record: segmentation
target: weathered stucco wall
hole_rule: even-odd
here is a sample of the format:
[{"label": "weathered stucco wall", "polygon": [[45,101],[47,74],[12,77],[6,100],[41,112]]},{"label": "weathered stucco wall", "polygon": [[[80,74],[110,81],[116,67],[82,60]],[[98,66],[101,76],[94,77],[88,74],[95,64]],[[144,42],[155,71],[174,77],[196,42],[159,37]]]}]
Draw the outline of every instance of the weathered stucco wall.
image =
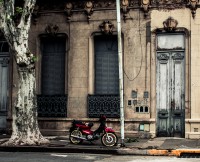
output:
[{"label": "weathered stucco wall", "polygon": [[[156,127],[156,59],[155,38],[154,29],[163,28],[163,22],[170,16],[178,21],[178,28],[185,28],[188,32],[186,39],[186,48],[185,52],[186,56],[185,69],[185,99],[186,125],[185,130],[186,138],[200,138],[200,111],[199,107],[200,103],[199,97],[200,93],[200,75],[198,71],[200,67],[199,46],[200,32],[199,27],[200,11],[197,9],[195,19],[192,18],[190,9],[162,10],[151,10],[149,18],[144,18],[143,11],[134,9],[129,12],[127,22],[122,21],[123,50],[124,76],[124,99],[125,121],[125,132],[131,135],[138,134],[139,124],[145,124],[146,134],[150,133],[155,137]],[[96,33],[101,34],[99,26],[103,21],[108,20],[114,24],[114,29],[113,34],[117,34],[116,11],[112,10],[96,11],[92,14],[91,19],[88,24],[87,17],[82,13],[77,12],[72,15],[70,24],[66,20],[66,16],[61,13],[49,13],[41,14],[36,25],[32,25],[30,33],[30,48],[32,52],[36,54],[39,58],[36,65],[37,75],[37,94],[41,94],[41,52],[39,34],[45,34],[45,29],[48,24],[58,25],[59,29],[59,33],[65,33],[67,36],[66,46],[65,91],[68,95],[67,118],[55,119],[57,118],[39,118],[40,128],[51,134],[51,133],[67,131],[72,119],[81,119],[85,121],[96,120],[87,118],[87,96],[94,93],[94,60],[93,37]],[[108,125],[114,127],[118,132],[120,129],[118,119],[109,119]],[[148,106],[148,112],[138,113],[135,108],[138,106]],[[137,91],[137,98],[132,98],[132,91]],[[144,92],[148,92],[148,98],[143,98]],[[133,100],[137,100],[137,104],[133,105]],[[128,105],[128,101],[131,101],[131,105]]]},{"label": "weathered stucco wall", "polygon": [[[99,25],[104,21],[108,20],[114,24],[114,29],[113,34],[117,34],[116,15],[116,11],[98,11],[94,12],[89,23],[88,23],[85,15],[80,13],[72,15],[70,24],[66,22],[66,16],[61,14],[51,13],[43,14],[40,16],[36,25],[32,25],[30,33],[30,42],[31,50],[38,56],[37,69],[37,94],[41,94],[41,53],[39,34],[45,34],[45,29],[48,24],[58,25],[59,29],[59,33],[67,33],[66,66],[66,86],[65,90],[68,95],[67,118],[66,120],[57,119],[65,130],[66,129],[67,121],[74,118],[79,119],[87,118],[87,95],[93,93],[94,87],[93,79],[94,77],[90,63],[93,62],[91,55],[94,55],[93,46],[93,39],[94,33],[100,33]],[[125,118],[126,122],[125,126],[126,130],[136,132],[138,131],[139,123],[146,121],[147,123],[150,122],[150,115],[153,111],[150,105],[150,98],[144,99],[143,96],[144,91],[148,91],[150,95],[150,37],[149,33],[150,29],[150,19],[144,19],[143,12],[138,10],[134,10],[129,13],[129,18],[125,23],[122,19],[123,47],[124,77],[124,102]],[[43,129],[51,129],[52,126],[60,129],[62,126],[56,127],[51,121],[51,119],[41,119],[45,121],[39,123]],[[133,101],[132,94],[133,90],[137,91],[138,97],[137,96],[138,105],[128,105],[128,100]],[[143,113],[139,113],[135,112],[135,106],[149,106],[149,112]],[[119,124],[119,120],[110,120],[113,126]],[[119,127],[115,128],[119,131]]]},{"label": "weathered stucco wall", "polygon": [[[185,96],[186,100],[185,101],[185,107],[186,111],[185,118],[186,116],[185,123],[185,137],[188,138],[199,138],[200,136],[200,119],[199,121],[200,116],[199,101],[200,103],[199,97],[200,91],[199,82],[200,78],[199,70],[200,66],[199,48],[200,44],[199,43],[200,35],[199,26],[200,12],[198,9],[196,12],[196,17],[193,19],[191,15],[190,10],[186,9],[176,9],[178,10],[166,11],[162,11],[153,10],[151,13],[151,29],[152,31],[156,29],[157,28],[162,28],[163,26],[162,22],[168,18],[170,16],[177,20],[178,22],[178,27],[182,27],[186,28],[189,32],[188,38],[187,36],[186,39],[186,54],[185,77],[186,82],[185,87],[185,92],[186,90]],[[152,51],[152,56],[154,52],[156,51]],[[154,83],[152,86],[155,85]]]},{"label": "weathered stucco wall", "polygon": [[191,19],[191,63],[191,118],[185,121],[187,121],[187,126],[186,137],[191,138],[200,138],[200,111],[199,107],[200,103],[199,97],[200,93],[200,72],[199,74],[200,66],[200,55],[199,57],[200,49],[200,25],[199,21],[200,19],[200,10],[197,10],[195,19]]}]

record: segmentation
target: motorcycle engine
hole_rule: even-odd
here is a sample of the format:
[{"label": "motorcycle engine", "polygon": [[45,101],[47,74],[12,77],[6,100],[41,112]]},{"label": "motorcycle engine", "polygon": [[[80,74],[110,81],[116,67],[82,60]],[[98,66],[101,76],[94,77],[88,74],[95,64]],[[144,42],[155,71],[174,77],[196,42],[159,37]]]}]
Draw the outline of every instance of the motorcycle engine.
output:
[{"label": "motorcycle engine", "polygon": [[90,140],[92,140],[93,139],[93,135],[87,135],[87,139]]}]

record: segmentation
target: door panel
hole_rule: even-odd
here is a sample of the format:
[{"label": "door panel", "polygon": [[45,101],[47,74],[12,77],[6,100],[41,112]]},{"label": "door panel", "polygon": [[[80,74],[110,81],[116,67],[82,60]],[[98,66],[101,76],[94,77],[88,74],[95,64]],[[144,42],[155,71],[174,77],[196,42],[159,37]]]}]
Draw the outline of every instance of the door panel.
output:
[{"label": "door panel", "polygon": [[7,111],[8,93],[8,69],[9,57],[0,57],[0,129],[6,128],[6,121]]},{"label": "door panel", "polygon": [[158,52],[157,55],[157,110],[157,136],[177,136],[181,137],[184,136],[184,96],[184,52]]},{"label": "door panel", "polygon": [[160,109],[167,109],[169,106],[169,74],[169,54],[167,53],[160,53],[159,55],[158,53],[159,62],[157,70],[157,98],[160,102],[159,101],[157,107]]}]

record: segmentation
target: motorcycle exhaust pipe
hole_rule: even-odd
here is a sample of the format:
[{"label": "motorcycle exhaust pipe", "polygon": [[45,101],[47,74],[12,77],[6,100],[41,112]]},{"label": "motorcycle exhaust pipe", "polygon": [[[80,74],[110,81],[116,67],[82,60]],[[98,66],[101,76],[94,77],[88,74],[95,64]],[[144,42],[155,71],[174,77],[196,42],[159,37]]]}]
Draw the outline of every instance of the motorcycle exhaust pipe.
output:
[{"label": "motorcycle exhaust pipe", "polygon": [[83,140],[88,140],[86,138],[73,135],[71,135],[71,137]]}]

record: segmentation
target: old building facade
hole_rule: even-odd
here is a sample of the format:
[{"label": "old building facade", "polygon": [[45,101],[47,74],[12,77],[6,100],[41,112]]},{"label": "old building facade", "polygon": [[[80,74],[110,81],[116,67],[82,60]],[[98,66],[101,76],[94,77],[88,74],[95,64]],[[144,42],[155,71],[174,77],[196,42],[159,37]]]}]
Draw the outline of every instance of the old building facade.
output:
[{"label": "old building facade", "polygon": [[[200,94],[200,77],[199,70],[200,66],[199,47],[200,32],[199,27],[200,12],[198,0],[121,0],[121,15],[123,58],[124,102],[125,126],[125,134],[134,136],[147,137],[168,136],[166,137],[200,138],[200,101],[198,98]],[[78,119],[86,121],[97,121],[98,114],[105,114],[108,118],[108,125],[114,127],[115,130],[120,131],[119,88],[118,53],[116,11],[116,4],[115,0],[76,1],[64,0],[51,1],[39,0],[35,8],[30,32],[29,43],[30,48],[37,58],[36,65],[38,112],[38,119],[42,133],[50,135],[61,134],[67,134],[72,119]],[[11,114],[12,110],[11,108],[16,97],[16,86],[17,79],[15,71],[15,62],[12,58],[4,40],[0,42],[1,47],[0,51],[1,75],[0,95],[1,99],[0,120],[0,129],[10,129]]]}]

